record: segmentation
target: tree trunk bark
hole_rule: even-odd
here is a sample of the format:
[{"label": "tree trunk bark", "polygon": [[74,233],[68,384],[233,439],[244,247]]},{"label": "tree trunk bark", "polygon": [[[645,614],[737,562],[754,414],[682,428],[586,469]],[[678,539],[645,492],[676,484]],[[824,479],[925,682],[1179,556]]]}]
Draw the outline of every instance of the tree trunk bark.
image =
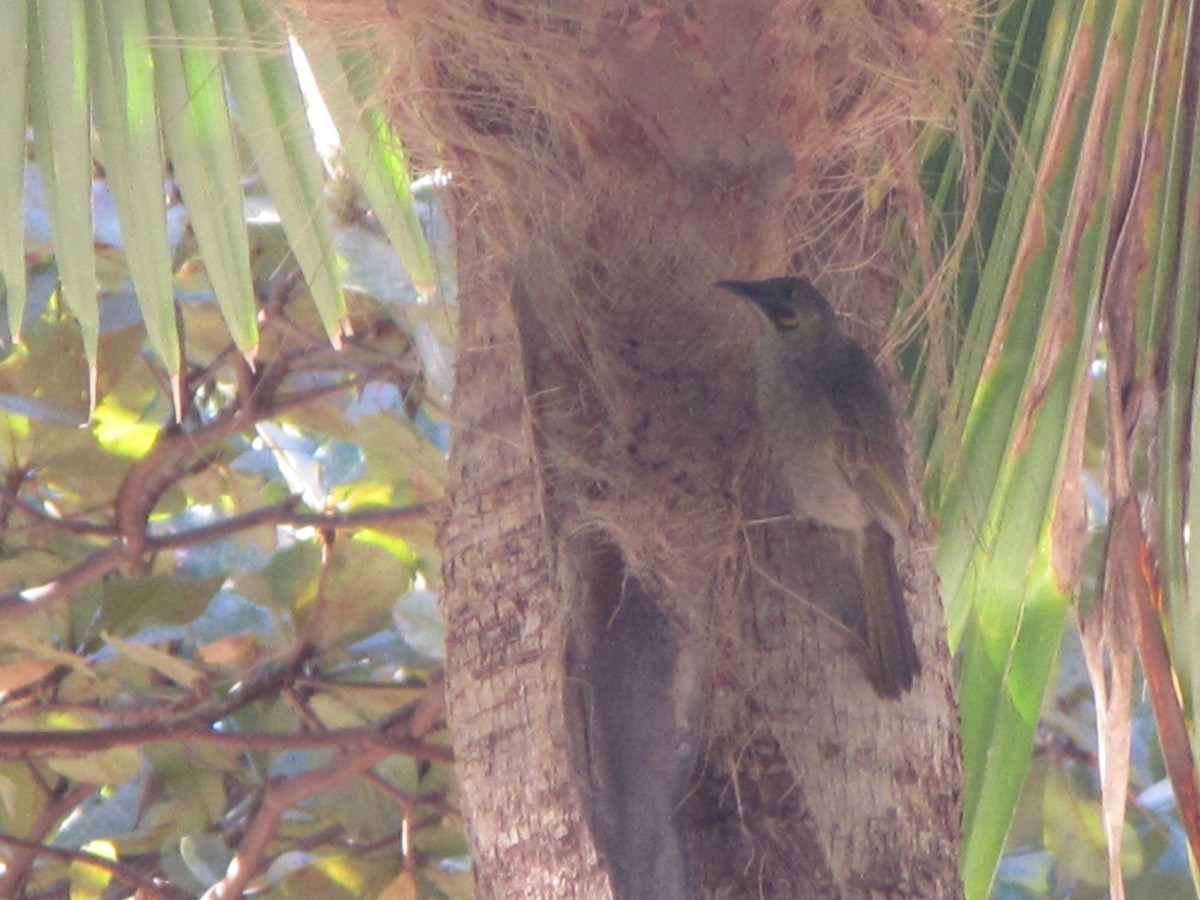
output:
[{"label": "tree trunk bark", "polygon": [[501,266],[472,266],[465,251],[464,270],[472,273],[461,307],[450,500],[451,512],[441,532],[446,589],[442,607],[447,629],[447,693],[464,819],[472,848],[479,897],[606,897],[606,880],[584,819],[565,726],[563,653],[566,619],[553,579],[554,548],[546,528],[542,486],[515,322],[504,286],[511,281]]},{"label": "tree trunk bark", "polygon": [[[530,334],[520,335],[509,278],[488,274],[468,280],[462,311],[451,514],[444,531],[449,700],[464,806],[482,897],[956,897],[960,778],[955,712],[941,618],[928,559],[904,561],[911,610],[926,672],[901,701],[883,701],[871,691],[844,609],[854,607],[854,581],[839,534],[804,523],[780,521],[771,464],[754,445],[715,465],[733,498],[711,528],[725,527],[729,555],[701,560],[688,552],[688,534],[665,535],[667,556],[691,575],[655,578],[643,561],[629,565],[651,535],[615,534],[562,508],[579,491],[611,509],[608,521],[659,520],[646,506],[661,502],[688,522],[686,507],[712,504],[711,486],[695,487],[695,462],[652,458],[644,486],[628,482],[618,498],[602,483],[579,484],[578,473],[558,473],[545,445],[548,414],[536,397],[551,388],[545,366],[530,365]],[[571,376],[558,371],[553,380],[572,406]],[[699,549],[713,546],[711,535],[694,535]],[[683,475],[681,491],[664,488]]]},{"label": "tree trunk bark", "polygon": [[[832,200],[812,168],[837,181],[853,153],[803,139],[872,97],[872,83],[834,81],[829,107],[821,84],[797,86],[794,72],[873,49],[846,43],[845,28],[822,31],[840,8],[755,0],[733,4],[707,0],[636,14],[621,6],[583,17],[549,3],[452,4],[410,28],[430,126],[452,149],[455,173],[472,191],[459,222],[473,250],[464,258],[450,513],[443,532],[448,700],[466,823],[482,897],[864,897],[957,897],[961,775],[950,667],[930,556],[920,548],[900,563],[924,671],[911,692],[892,702],[875,696],[863,672],[855,618],[861,602],[842,534],[786,516],[777,464],[760,445],[751,381],[759,328],[750,311],[710,288],[717,278],[777,275],[800,268],[821,282],[839,310],[876,323],[893,286],[879,270],[821,276],[880,253],[894,205],[870,208],[863,185]],[[920,3],[888,12],[897,42],[938,23]],[[823,234],[798,248],[793,236],[806,204]],[[920,523],[913,522],[910,547],[926,547]]]}]

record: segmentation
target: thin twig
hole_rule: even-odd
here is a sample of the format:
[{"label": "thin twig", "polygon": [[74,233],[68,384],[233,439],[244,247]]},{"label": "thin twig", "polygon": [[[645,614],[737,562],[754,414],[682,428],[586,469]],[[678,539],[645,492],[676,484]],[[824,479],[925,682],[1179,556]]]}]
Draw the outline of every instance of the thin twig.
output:
[{"label": "thin twig", "polygon": [[[7,503],[20,512],[53,529],[73,534],[89,536],[112,537],[117,533],[115,527],[111,524],[96,523],[73,518],[64,518],[47,513],[22,498],[7,485],[0,485],[0,496]],[[11,533],[19,529],[6,529]]]},{"label": "thin twig", "polygon": [[327,747],[344,748],[375,746],[433,761],[449,762],[453,760],[452,752],[444,746],[425,742],[378,726],[367,726],[303,733],[216,731],[200,722],[188,724],[169,724],[153,723],[107,728],[71,730],[47,730],[0,732],[0,757],[10,757],[36,753],[77,753],[104,750],[120,746],[175,742],[190,742],[252,750],[291,750]]},{"label": "thin twig", "polygon": [[[375,746],[342,753],[325,765],[285,780],[269,783],[259,808],[244,835],[239,852],[229,865],[226,876],[206,892],[200,900],[233,900],[242,896],[248,884],[263,867],[266,850],[284,814],[291,808],[314,796],[329,791],[365,772],[392,754],[384,747]],[[405,740],[414,740],[430,731],[440,718],[444,703],[443,681],[438,677],[429,687],[422,699],[413,710],[397,715],[393,723],[380,728],[382,732],[402,731]]]},{"label": "thin twig", "polygon": [[441,501],[435,500],[415,504],[404,507],[363,509],[346,512],[314,513],[310,514],[300,513],[285,518],[279,522],[293,527],[312,527],[318,529],[342,530],[393,525],[425,518],[440,510],[443,505]]},{"label": "thin twig", "polygon": [[[337,530],[384,526],[421,519],[436,511],[441,505],[438,500],[392,509],[370,509],[339,513],[292,513],[300,498],[290,498],[277,504],[207,525],[171,534],[144,538],[144,552],[169,550],[209,542],[244,530],[269,524]],[[124,563],[127,552],[121,543],[114,541],[48,582],[29,588],[0,594],[0,625],[8,625],[37,608],[46,605],[98,580]]]},{"label": "thin twig", "polygon": [[115,878],[137,889],[140,897],[157,900],[186,900],[191,894],[157,878],[145,876],[126,865],[86,851],[41,843],[0,833],[0,844],[9,846],[38,855],[54,857],[68,863],[81,862],[107,871]]},{"label": "thin twig", "polygon": [[38,608],[46,605],[100,579],[105,575],[121,566],[125,558],[119,543],[113,542],[60,574],[53,580],[37,586],[0,594],[0,625],[7,625]]}]

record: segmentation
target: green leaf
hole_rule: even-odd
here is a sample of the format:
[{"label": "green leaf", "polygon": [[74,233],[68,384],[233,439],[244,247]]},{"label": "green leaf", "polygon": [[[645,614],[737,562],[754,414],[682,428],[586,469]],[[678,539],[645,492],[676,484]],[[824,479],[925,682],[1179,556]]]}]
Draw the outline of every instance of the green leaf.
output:
[{"label": "green leaf", "polygon": [[[321,562],[320,551],[311,540],[297,543],[279,553],[263,571],[259,577],[251,576],[235,579],[235,588],[251,600],[267,606],[299,607],[310,603],[316,592]],[[248,584],[261,579],[266,590],[248,590]]]},{"label": "green leaf", "polygon": [[85,389],[88,362],[79,339],[78,325],[65,319],[54,321],[40,319],[26,326],[24,337],[27,352],[16,354],[6,361],[11,392],[43,402],[70,419],[65,421],[50,420],[57,424],[77,426],[87,421],[88,399]]},{"label": "green leaf", "polygon": [[966,838],[961,865],[968,898],[982,898],[989,891],[1028,762],[1043,695],[1075,583],[1075,567],[1081,555],[1082,509],[1070,504],[1078,477],[1089,370],[1096,353],[1098,306],[1109,248],[1126,212],[1113,204],[1120,186],[1107,184],[1109,166],[1122,173],[1141,136],[1131,128],[1118,61],[1129,58],[1141,17],[1141,4],[1091,4],[1080,7],[1054,6],[1034,97],[1023,134],[1028,147],[1043,154],[1032,172],[1015,167],[982,276],[956,379],[960,387],[943,423],[947,444],[936,445],[931,484],[940,501],[937,566],[946,589],[951,646],[961,645]]},{"label": "green leaf", "polygon": [[407,162],[399,139],[381,111],[371,106],[378,80],[374,59],[366,52],[340,51],[328,37],[313,30],[303,36],[303,48],[340,137],[344,162],[357,179],[387,238],[401,260],[412,282],[426,293],[436,287],[436,274],[426,240],[412,203]]},{"label": "green leaf", "polygon": [[[1045,846],[1053,853],[1061,870],[1072,880],[1079,880],[1096,887],[1108,887],[1108,862],[1102,812],[1099,802],[1082,797],[1073,789],[1061,768],[1055,767],[1050,770],[1046,785],[1043,806]],[[1130,878],[1142,869],[1145,861],[1140,840],[1135,830],[1126,822],[1122,844],[1122,871]]]},{"label": "green leaf", "polygon": [[103,630],[100,634],[106,642],[124,656],[135,662],[148,667],[183,686],[193,690],[200,688],[207,679],[207,673],[203,668],[190,663],[170,653],[158,649],[150,645],[121,639]]},{"label": "green leaf", "polygon": [[359,720],[372,720],[381,718],[405,706],[418,701],[425,695],[426,689],[422,687],[383,686],[375,683],[360,685],[333,682],[323,686],[323,693],[337,703],[354,710]]},{"label": "green leaf", "polygon": [[179,836],[202,834],[221,817],[228,801],[225,782],[227,773],[239,770],[242,764],[236,753],[223,748],[218,765],[213,765],[215,759],[198,754],[195,746],[184,743],[149,745],[142,751],[177,803],[179,814],[173,823]]},{"label": "green leaf", "polygon": [[335,542],[332,560],[318,599],[305,609],[302,627],[314,642],[325,649],[340,646],[353,639],[388,627],[392,602],[405,590],[411,576],[408,567],[394,556],[379,547],[352,540]]},{"label": "green leaf", "polygon": [[26,76],[28,51],[27,0],[10,0],[0,4],[0,81],[5,87],[0,93],[0,282],[7,310],[7,324],[10,334],[17,335],[21,329],[26,297],[25,229],[23,200],[26,142]]},{"label": "green leaf", "polygon": [[[442,894],[445,900],[471,900],[475,896],[474,887],[474,877],[469,870],[444,871],[434,867],[428,867],[424,872],[431,886]],[[466,858],[466,854],[462,853],[461,857]]]},{"label": "green leaf", "polygon": [[218,834],[194,834],[181,837],[179,844],[181,856],[191,872],[201,883],[211,885],[223,878],[232,856],[227,844]]},{"label": "green leaf", "polygon": [[163,150],[160,143],[154,72],[144,0],[107,0],[88,6],[94,126],[99,136],[100,155],[120,219],[123,248],[151,344],[171,376],[178,376],[182,362],[172,282],[171,251],[167,237]]},{"label": "green leaf", "polygon": [[137,749],[127,746],[119,746],[74,757],[66,756],[52,756],[47,761],[47,765],[56,772],[75,781],[95,785],[112,786],[121,785],[137,776],[141,766],[141,759]]},{"label": "green leaf", "polygon": [[[1195,711],[1200,692],[1200,555],[1200,540],[1186,541],[1185,534],[1200,535],[1200,452],[1200,393],[1195,384],[1200,303],[1200,120],[1195,115],[1194,80],[1179,78],[1169,109],[1180,120],[1172,130],[1172,142],[1176,149],[1169,183],[1162,188],[1171,203],[1180,202],[1180,209],[1165,211],[1176,226],[1155,244],[1160,251],[1155,282],[1169,315],[1168,366],[1163,401],[1160,489],[1159,536],[1162,549],[1166,600],[1181,685],[1192,723],[1191,736],[1193,748],[1200,746],[1200,724]],[[1195,53],[1194,33],[1178,52],[1178,57]],[[1187,526],[1179,527],[1185,512]],[[1176,234],[1179,241],[1178,252],[1174,252]],[[1147,354],[1157,363],[1161,356]]]},{"label": "green leaf", "polygon": [[339,343],[346,311],[323,195],[323,170],[312,139],[297,78],[289,56],[286,38],[256,0],[212,0],[213,14],[222,43],[224,69],[239,117],[254,137],[248,143],[257,168],[276,207],[292,251],[306,279],[326,331],[335,344]]},{"label": "green leaf", "polygon": [[[68,868],[68,878],[70,885],[70,900],[99,900],[114,877],[111,870],[93,864],[84,859],[73,859]],[[103,840],[94,840],[79,848],[84,852],[106,859],[114,861],[118,859],[117,847],[111,842]]]},{"label": "green leaf", "polygon": [[252,355],[258,346],[257,307],[250,269],[250,248],[244,218],[244,198],[240,183],[241,174],[220,65],[216,31],[209,5],[188,0],[148,0],[147,6],[151,27],[157,38],[154,45],[155,71],[164,132],[173,167],[208,277],[235,343],[244,353]]},{"label": "green leaf", "polygon": [[203,612],[226,579],[223,575],[192,581],[168,575],[157,575],[136,579],[109,579],[103,583],[103,600],[99,625],[108,632],[117,635],[130,635],[150,625],[179,624],[189,623]]},{"label": "green leaf", "polygon": [[34,130],[35,149],[44,187],[63,295],[82,328],[84,350],[93,376],[98,362],[99,316],[93,237],[92,196],[92,159],[88,94],[88,48],[84,0],[32,0],[29,49],[30,115]]},{"label": "green leaf", "polygon": [[417,431],[410,421],[393,414],[379,414],[361,417],[355,424],[358,441],[366,458],[368,469],[373,479],[411,482],[417,489],[417,494],[427,496],[439,495],[444,492],[447,478],[446,460],[442,453]]},{"label": "green leaf", "polygon": [[35,826],[35,822],[50,799],[37,778],[31,776],[30,768],[26,760],[0,760],[0,829],[9,834],[28,834]]}]

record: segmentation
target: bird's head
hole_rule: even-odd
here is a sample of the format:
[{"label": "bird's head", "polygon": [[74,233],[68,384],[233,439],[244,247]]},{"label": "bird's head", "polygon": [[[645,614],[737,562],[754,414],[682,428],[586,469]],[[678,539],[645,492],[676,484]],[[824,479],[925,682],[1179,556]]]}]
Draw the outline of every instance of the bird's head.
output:
[{"label": "bird's head", "polygon": [[806,344],[824,339],[836,329],[836,318],[831,306],[809,280],[796,277],[781,277],[759,281],[720,281],[714,285],[750,301],[762,311],[781,336]]}]

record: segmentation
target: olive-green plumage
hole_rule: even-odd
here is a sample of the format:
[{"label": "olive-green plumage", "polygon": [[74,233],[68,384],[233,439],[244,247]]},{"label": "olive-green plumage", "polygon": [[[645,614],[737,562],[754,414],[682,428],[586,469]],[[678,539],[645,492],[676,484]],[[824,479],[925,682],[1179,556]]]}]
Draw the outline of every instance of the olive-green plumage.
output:
[{"label": "olive-green plumage", "polygon": [[895,419],[879,371],[865,350],[839,328],[834,311],[809,280],[788,277],[757,281],[722,281],[716,285],[753,302],[769,322],[760,344],[757,369],[757,404],[768,444],[792,493],[792,513],[854,534],[864,603],[868,674],[879,693],[893,698],[908,689],[921,670],[893,551],[907,546],[907,526],[912,507]]}]

